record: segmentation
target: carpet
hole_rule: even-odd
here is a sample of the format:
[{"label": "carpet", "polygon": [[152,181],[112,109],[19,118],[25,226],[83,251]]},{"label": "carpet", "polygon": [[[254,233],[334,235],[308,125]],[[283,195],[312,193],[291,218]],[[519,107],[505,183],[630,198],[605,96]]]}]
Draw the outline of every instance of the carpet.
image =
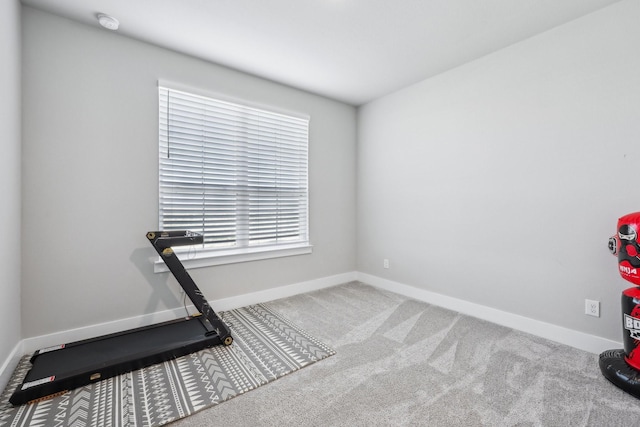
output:
[{"label": "carpet", "polygon": [[609,383],[600,372],[597,355],[389,292],[357,282],[268,302],[268,306],[335,349],[337,354],[317,364],[252,391],[249,397],[234,399],[175,422],[170,427],[208,427],[217,425],[263,427],[342,427],[398,426],[461,427],[640,427],[640,401]]},{"label": "carpet", "polygon": [[230,347],[218,346],[76,389],[48,401],[14,407],[7,401],[30,367],[29,356],[25,356],[20,362],[0,399],[0,425],[23,426],[121,426],[125,427],[142,426],[148,427],[164,425],[235,397],[334,354],[334,351],[266,306],[260,304],[222,313],[224,320],[232,330],[234,342]]}]

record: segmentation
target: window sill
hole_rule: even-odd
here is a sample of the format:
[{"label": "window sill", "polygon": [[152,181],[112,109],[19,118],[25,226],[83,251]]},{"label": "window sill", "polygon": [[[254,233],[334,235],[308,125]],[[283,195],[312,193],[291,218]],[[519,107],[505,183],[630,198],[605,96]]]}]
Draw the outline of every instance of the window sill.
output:
[{"label": "window sill", "polygon": [[[205,249],[197,250],[194,254],[192,249],[182,248],[174,248],[175,252],[186,269],[190,269],[229,264],[284,257],[307,254],[312,253],[313,246],[309,244],[297,245],[283,246],[275,248],[255,248],[228,250],[209,250]],[[169,272],[168,268],[162,259],[158,257],[154,261],[154,273]]]}]

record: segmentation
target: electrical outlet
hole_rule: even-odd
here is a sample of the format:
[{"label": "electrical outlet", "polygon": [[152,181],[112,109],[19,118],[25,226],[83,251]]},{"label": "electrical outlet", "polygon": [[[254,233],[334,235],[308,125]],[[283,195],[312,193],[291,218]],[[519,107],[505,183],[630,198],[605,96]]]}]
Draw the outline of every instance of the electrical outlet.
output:
[{"label": "electrical outlet", "polygon": [[390,268],[390,264],[388,259],[384,259],[383,262],[383,266],[385,269],[389,269]]},{"label": "electrical outlet", "polygon": [[585,314],[588,315],[596,317],[600,317],[600,302],[598,301],[593,300],[585,299]]}]

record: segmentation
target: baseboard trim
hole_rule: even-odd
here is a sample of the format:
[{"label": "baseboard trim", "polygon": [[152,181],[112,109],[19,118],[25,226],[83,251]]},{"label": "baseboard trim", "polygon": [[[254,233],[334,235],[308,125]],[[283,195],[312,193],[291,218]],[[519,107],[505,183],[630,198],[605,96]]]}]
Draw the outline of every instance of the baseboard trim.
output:
[{"label": "baseboard trim", "polygon": [[237,296],[218,300],[211,302],[212,307],[217,311],[224,311],[242,307],[254,304],[261,303],[327,288],[350,282],[357,280],[358,273],[356,271],[335,275],[298,283]]},{"label": "baseboard trim", "polygon": [[[241,307],[296,295],[335,286],[357,280],[369,285],[488,321],[538,336],[596,354],[608,349],[623,347],[622,343],[529,318],[440,294],[364,273],[354,271],[335,275],[217,300],[209,301],[215,311],[225,311]],[[180,308],[68,330],[46,335],[23,339],[15,347],[0,369],[0,391],[4,388],[22,355],[31,353],[39,349],[63,343],[67,343],[178,318],[185,315],[184,308]],[[191,313],[194,307],[188,307]]]},{"label": "baseboard trim", "polygon": [[12,374],[17,366],[21,358],[24,353],[23,346],[23,341],[19,341],[16,345],[5,361],[0,368],[0,391],[5,389],[10,379]]},{"label": "baseboard trim", "polygon": [[623,347],[622,343],[548,323],[492,308],[471,302],[440,294],[368,274],[359,272],[357,276],[360,282],[385,290],[464,314],[544,338],[582,350],[596,354],[608,349]]},{"label": "baseboard trim", "polygon": [[[197,310],[191,305],[187,305],[187,312],[183,307],[153,313],[79,328],[35,337],[27,338],[22,341],[22,353],[32,353],[39,349],[64,343],[68,343],[112,333],[149,325],[182,317],[189,313],[193,313]],[[224,311],[313,291],[346,283],[356,280],[357,275],[355,271],[293,284],[223,299],[208,301],[215,311]]]}]

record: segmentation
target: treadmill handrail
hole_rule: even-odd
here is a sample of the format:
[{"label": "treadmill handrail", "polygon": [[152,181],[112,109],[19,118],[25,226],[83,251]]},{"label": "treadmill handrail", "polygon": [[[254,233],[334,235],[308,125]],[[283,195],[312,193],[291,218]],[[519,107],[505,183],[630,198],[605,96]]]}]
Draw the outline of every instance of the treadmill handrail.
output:
[{"label": "treadmill handrail", "polygon": [[231,342],[231,332],[227,325],[219,318],[189,274],[171,247],[174,246],[183,246],[203,243],[203,237],[201,234],[186,230],[180,230],[176,231],[152,231],[147,233],[147,238],[163,260],[180,285],[198,310],[208,321],[215,332],[223,342]]}]

